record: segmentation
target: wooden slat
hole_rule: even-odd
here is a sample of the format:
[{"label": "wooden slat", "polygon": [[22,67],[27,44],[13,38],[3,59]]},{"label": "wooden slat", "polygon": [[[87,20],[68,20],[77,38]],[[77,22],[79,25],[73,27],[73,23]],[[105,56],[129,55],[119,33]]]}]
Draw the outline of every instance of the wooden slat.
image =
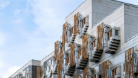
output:
[{"label": "wooden slat", "polygon": [[74,66],[75,64],[75,43],[74,43],[70,45],[70,57],[69,58],[70,66]]},{"label": "wooden slat", "polygon": [[128,78],[135,76],[134,75],[134,47],[131,48],[125,51],[125,74],[126,72],[125,77]]},{"label": "wooden slat", "polygon": [[102,78],[109,78],[109,75],[107,75],[108,71],[108,66],[109,68],[108,64],[109,66],[109,60],[106,61],[101,64],[101,71],[102,73],[101,74]]},{"label": "wooden slat", "polygon": [[74,15],[74,28],[73,32],[76,37],[77,33],[79,33],[78,30],[78,19],[79,11],[78,13]]},{"label": "wooden slat", "polygon": [[67,39],[67,35],[66,24],[65,25],[64,23],[63,28],[62,40],[63,46],[68,40]]},{"label": "wooden slat", "polygon": [[103,23],[98,26],[97,27],[97,34],[98,32],[97,41],[97,46],[98,50],[104,49],[103,48],[102,41],[104,44],[103,35],[103,26],[104,24]]},{"label": "wooden slat", "polygon": [[38,78],[40,78],[40,66],[38,66],[37,69],[37,75],[36,73],[37,77]]},{"label": "wooden slat", "polygon": [[59,64],[57,70],[57,78],[61,78],[62,77],[62,73],[63,67],[62,68],[63,64],[63,49],[61,53],[60,51],[58,58],[59,60]]},{"label": "wooden slat", "polygon": [[54,57],[54,66],[58,57],[58,52],[59,54],[58,50],[59,52],[58,48],[59,50],[58,42],[59,41],[55,42],[55,46]]},{"label": "wooden slat", "polygon": [[88,58],[88,34],[87,34],[83,36],[82,39],[82,59]]}]

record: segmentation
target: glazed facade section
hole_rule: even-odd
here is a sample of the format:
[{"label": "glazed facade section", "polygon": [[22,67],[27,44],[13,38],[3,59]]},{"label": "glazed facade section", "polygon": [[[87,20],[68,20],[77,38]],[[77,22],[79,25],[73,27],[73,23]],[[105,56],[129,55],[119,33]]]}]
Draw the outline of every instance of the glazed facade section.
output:
[{"label": "glazed facade section", "polygon": [[138,29],[138,23],[135,21],[138,20],[138,6],[121,2],[112,0],[87,0],[68,16],[66,17],[65,22],[63,26],[62,38],[54,43],[54,52],[53,52],[49,55],[40,61],[32,61],[36,63],[29,63],[23,67],[9,78],[138,78],[138,34],[137,36],[138,31],[135,29]]}]

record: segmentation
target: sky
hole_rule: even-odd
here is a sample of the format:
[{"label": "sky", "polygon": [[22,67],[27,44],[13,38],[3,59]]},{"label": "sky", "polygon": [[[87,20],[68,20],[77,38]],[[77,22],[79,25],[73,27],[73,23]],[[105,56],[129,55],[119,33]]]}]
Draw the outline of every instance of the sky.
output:
[{"label": "sky", "polygon": [[[0,0],[0,78],[7,78],[16,71],[32,59],[39,60],[43,59],[45,57],[54,50],[54,42],[61,39],[60,38],[62,34],[62,27],[65,22],[65,17],[71,13],[74,10],[82,3],[86,0]],[[138,5],[138,0],[119,0],[121,1]]]}]

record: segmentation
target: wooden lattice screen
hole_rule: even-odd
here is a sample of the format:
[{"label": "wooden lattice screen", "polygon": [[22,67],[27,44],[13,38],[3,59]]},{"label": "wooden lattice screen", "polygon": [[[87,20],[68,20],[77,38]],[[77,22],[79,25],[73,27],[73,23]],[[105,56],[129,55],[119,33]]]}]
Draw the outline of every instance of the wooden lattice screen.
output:
[{"label": "wooden lattice screen", "polygon": [[104,42],[103,37],[103,28],[104,24],[103,23],[101,24],[97,27],[97,34],[98,32],[97,41],[97,46],[98,50],[101,50],[103,48],[102,41],[104,44],[103,40]]},{"label": "wooden lattice screen", "polygon": [[82,74],[83,72],[83,78],[89,78],[87,76],[88,72],[86,72],[90,69],[88,67],[84,69],[83,68]]},{"label": "wooden lattice screen", "polygon": [[82,39],[82,59],[84,59],[88,58],[88,34],[87,34],[83,36]]},{"label": "wooden lattice screen", "polygon": [[101,74],[102,78],[110,78],[109,75],[107,75],[109,67],[109,60],[106,61],[101,64]]},{"label": "wooden lattice screen", "polygon": [[70,55],[69,60],[70,66],[74,66],[75,64],[75,43],[74,43],[70,45]]},{"label": "wooden lattice screen", "polygon": [[40,78],[40,66],[37,67],[37,73],[36,71],[37,78]]},{"label": "wooden lattice screen", "polygon": [[63,52],[62,50],[59,54],[58,58],[59,60],[59,64],[57,68],[57,78],[61,78],[62,77],[62,73],[63,67],[62,68],[63,64]]},{"label": "wooden lattice screen", "polygon": [[134,76],[134,48],[135,47],[131,48],[125,51],[125,78],[129,78],[133,76]]},{"label": "wooden lattice screen", "polygon": [[78,13],[74,15],[74,28],[73,32],[75,36],[77,35],[78,31],[78,19],[79,11]]},{"label": "wooden lattice screen", "polygon": [[58,51],[59,45],[58,47],[58,42],[59,41],[55,42],[55,46],[54,57],[54,66],[56,62],[56,61],[58,57],[58,53],[59,49]]},{"label": "wooden lattice screen", "polygon": [[67,35],[66,24],[64,24],[63,27],[63,32],[62,39],[62,43],[65,44],[68,40],[67,39]]}]

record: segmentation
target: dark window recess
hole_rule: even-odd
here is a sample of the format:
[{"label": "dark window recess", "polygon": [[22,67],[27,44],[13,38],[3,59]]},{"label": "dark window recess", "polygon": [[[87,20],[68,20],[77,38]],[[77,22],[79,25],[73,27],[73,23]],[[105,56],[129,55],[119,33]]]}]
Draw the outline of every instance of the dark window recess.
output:
[{"label": "dark window recess", "polygon": [[95,40],[91,43],[91,47],[93,51],[95,46],[96,48],[96,40]]},{"label": "dark window recess", "polygon": [[112,70],[112,78],[115,78],[116,73],[116,69],[118,68],[116,68]]},{"label": "dark window recess", "polygon": [[123,71],[125,71],[125,62],[123,65]]},{"label": "dark window recess", "polygon": [[105,40],[107,40],[107,33],[105,33]]},{"label": "dark window recess", "polygon": [[107,34],[107,38],[109,41],[111,36],[112,38],[112,30],[110,30]]},{"label": "dark window recess", "polygon": [[101,63],[99,66],[99,72],[101,75]]},{"label": "dark window recess", "polygon": [[115,30],[115,35],[118,35],[118,30]]},{"label": "dark window recess", "polygon": [[82,21],[82,29],[84,27],[86,19],[86,16]]}]

